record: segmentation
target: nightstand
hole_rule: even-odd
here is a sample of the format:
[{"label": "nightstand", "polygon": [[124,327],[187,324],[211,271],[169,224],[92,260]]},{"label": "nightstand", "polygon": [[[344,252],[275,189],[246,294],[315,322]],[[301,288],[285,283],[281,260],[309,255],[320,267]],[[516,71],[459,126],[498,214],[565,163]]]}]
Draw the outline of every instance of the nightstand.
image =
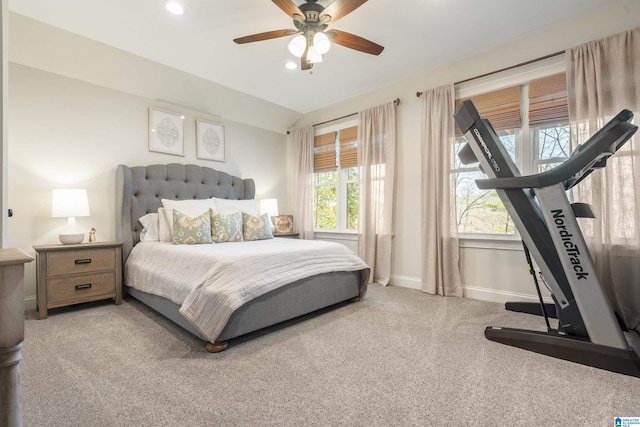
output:
[{"label": "nightstand", "polygon": [[291,238],[296,239],[299,237],[299,233],[274,233],[273,236],[276,237]]},{"label": "nightstand", "polygon": [[122,243],[114,242],[98,242],[92,243],[69,245],[49,245],[33,246],[36,252],[37,284],[37,303],[40,320],[47,318],[48,309],[62,307],[92,301],[110,298],[114,298],[116,306],[122,303]]}]

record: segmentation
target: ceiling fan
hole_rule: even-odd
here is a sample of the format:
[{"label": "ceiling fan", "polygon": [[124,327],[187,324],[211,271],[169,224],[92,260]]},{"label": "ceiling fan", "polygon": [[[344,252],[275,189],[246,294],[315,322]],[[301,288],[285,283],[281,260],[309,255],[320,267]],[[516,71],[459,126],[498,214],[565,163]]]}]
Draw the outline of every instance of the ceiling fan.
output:
[{"label": "ceiling fan", "polygon": [[325,7],[317,3],[318,0],[307,0],[298,7],[290,0],[272,0],[277,6],[293,19],[295,30],[291,29],[276,30],[233,39],[235,43],[241,44],[278,38],[298,34],[289,44],[289,50],[295,55],[301,58],[301,70],[311,69],[314,63],[322,61],[322,55],[328,51],[331,44],[330,40],[342,46],[373,55],[378,55],[383,51],[384,47],[356,35],[335,29],[327,30],[329,23],[334,23],[364,4],[368,0],[335,0]]}]

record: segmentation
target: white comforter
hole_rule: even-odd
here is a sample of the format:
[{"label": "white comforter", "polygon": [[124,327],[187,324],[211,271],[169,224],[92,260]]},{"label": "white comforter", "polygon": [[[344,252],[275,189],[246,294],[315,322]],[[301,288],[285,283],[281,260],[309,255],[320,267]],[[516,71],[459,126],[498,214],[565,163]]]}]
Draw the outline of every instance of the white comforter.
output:
[{"label": "white comforter", "polygon": [[174,245],[162,242],[141,242],[134,247],[125,264],[125,284],[144,292],[161,296],[181,305],[180,312],[198,330],[212,342],[218,337],[233,312],[245,303],[272,290],[300,279],[323,273],[339,271],[354,271],[370,268],[357,256],[342,244],[320,241],[275,238],[260,241],[197,245]]}]

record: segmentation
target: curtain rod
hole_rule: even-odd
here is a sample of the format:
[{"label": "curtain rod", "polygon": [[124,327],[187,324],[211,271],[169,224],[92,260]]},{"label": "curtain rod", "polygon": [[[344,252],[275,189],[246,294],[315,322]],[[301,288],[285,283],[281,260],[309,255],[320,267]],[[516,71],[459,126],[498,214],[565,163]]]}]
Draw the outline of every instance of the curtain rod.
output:
[{"label": "curtain rod", "polygon": [[[313,127],[329,123],[357,115],[359,113],[352,113],[343,116],[318,123],[312,125]],[[396,107],[400,104],[400,99],[396,98],[393,102]],[[287,134],[290,134],[290,131],[288,129]]]},{"label": "curtain rod", "polygon": [[[566,52],[564,51],[560,51],[534,59],[490,72],[470,78],[455,82],[454,81],[454,85],[460,84],[484,77],[499,73],[505,71],[517,68],[523,66],[528,65],[532,63],[564,54]],[[416,94],[416,97],[419,97],[424,93],[419,90]]]}]

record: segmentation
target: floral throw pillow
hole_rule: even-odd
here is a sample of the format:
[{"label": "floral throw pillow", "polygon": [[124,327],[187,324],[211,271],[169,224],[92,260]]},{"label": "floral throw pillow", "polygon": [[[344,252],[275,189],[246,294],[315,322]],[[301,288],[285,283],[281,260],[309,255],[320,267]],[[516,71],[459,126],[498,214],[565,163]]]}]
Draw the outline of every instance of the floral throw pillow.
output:
[{"label": "floral throw pillow", "polygon": [[186,215],[177,210],[173,209],[173,223],[172,244],[201,244],[212,243],[211,234],[211,219],[209,211],[193,218]]},{"label": "floral throw pillow", "polygon": [[242,212],[237,212],[227,215],[222,214],[210,209],[211,219],[211,238],[214,243],[233,242],[239,242],[243,241],[243,237],[242,233],[243,229],[243,217]]},{"label": "floral throw pillow", "polygon": [[244,240],[247,241],[269,239],[273,238],[272,225],[268,214],[266,213],[259,217],[253,216],[243,212],[243,228]]}]

